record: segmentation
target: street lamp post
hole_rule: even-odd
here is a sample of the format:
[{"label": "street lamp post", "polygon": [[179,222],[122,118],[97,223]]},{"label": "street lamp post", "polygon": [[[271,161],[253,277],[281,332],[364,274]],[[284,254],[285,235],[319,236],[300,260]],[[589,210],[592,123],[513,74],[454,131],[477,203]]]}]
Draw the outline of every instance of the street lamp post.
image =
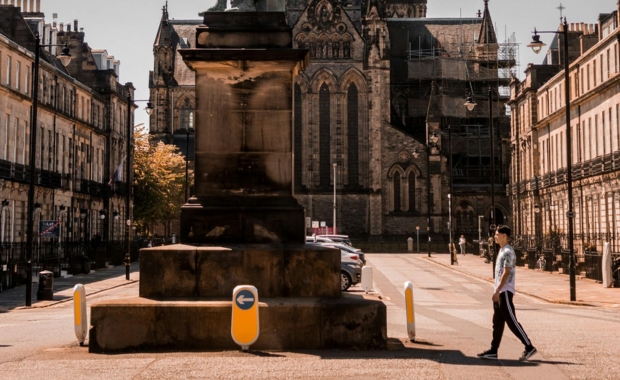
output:
[{"label": "street lamp post", "polygon": [[126,139],[126,167],[127,183],[125,204],[126,212],[126,227],[127,231],[126,235],[127,241],[127,248],[125,258],[125,269],[126,280],[130,280],[130,264],[131,242],[131,236],[132,218],[130,207],[130,201],[132,193],[132,181],[133,153],[133,137],[132,114],[131,108],[134,102],[148,102],[145,109],[149,117],[153,111],[152,103],[148,100],[132,100],[130,92],[127,96],[127,102]]},{"label": "street lamp post", "polygon": [[[494,143],[494,129],[492,105],[492,91],[490,86],[488,89],[489,117],[490,136],[491,158],[491,207],[490,222],[491,226],[496,225],[495,216],[495,166]],[[495,268],[497,256],[494,230],[491,233],[493,241],[492,248],[492,263],[493,278],[495,278]]]},{"label": "street lamp post", "polygon": [[[491,186],[491,206],[489,223],[492,243],[489,249],[492,255],[492,266],[493,278],[495,278],[495,267],[497,256],[494,237],[495,219],[495,166],[494,143],[494,128],[492,106],[492,90],[490,86],[488,89],[489,118],[490,138],[490,146],[491,150],[490,154],[491,168],[491,174],[490,178]],[[472,95],[468,95],[464,106],[471,112],[477,104],[474,100]]]},{"label": "street lamp post", "polygon": [[189,124],[186,129],[186,157],[185,178],[185,201],[188,202],[189,198],[189,180],[188,182],[189,174],[189,141],[190,135]]},{"label": "street lamp post", "polygon": [[[439,138],[434,131],[428,138],[429,141],[423,146],[425,146],[427,162],[427,241],[427,251],[428,257],[431,257],[431,246],[430,244],[431,240],[430,235],[431,229],[430,225],[431,211],[431,182],[430,177],[431,173],[430,168],[430,157],[431,151],[434,146],[437,142]],[[414,158],[418,158],[420,154],[416,148],[412,154]]]},{"label": "street lamp post", "polygon": [[564,37],[563,45],[564,87],[565,97],[566,149],[567,171],[567,188],[568,194],[567,198],[568,204],[568,209],[566,215],[568,219],[568,235],[569,265],[570,301],[576,301],[576,292],[575,263],[573,240],[574,224],[573,199],[572,168],[572,155],[570,102],[569,56],[568,52],[569,46],[568,40],[569,32],[568,25],[565,17],[562,23],[562,31],[538,31],[534,30],[533,41],[528,45],[535,53],[539,53],[545,44],[541,42],[538,33],[547,33],[560,34]]},{"label": "street lamp post", "polygon": [[452,226],[452,203],[451,194],[448,194],[448,200],[449,220],[448,224],[449,228],[449,247],[450,261],[451,265],[454,265],[454,256],[452,250],[454,249],[453,245]]},{"label": "street lamp post", "polygon": [[[449,202],[449,209],[448,207],[449,215],[449,231],[450,249],[453,249],[453,240],[452,207],[453,182],[452,152],[451,133],[451,128],[452,127],[448,126],[448,158],[449,164],[448,162],[449,168],[449,192],[448,196]],[[451,265],[454,265],[454,255],[449,251],[451,259]]]},{"label": "street lamp post", "polygon": [[39,78],[39,69],[40,49],[43,47],[64,46],[62,54],[58,57],[65,67],[71,62],[71,56],[67,45],[41,45],[39,33],[35,33],[35,54],[32,85],[32,106],[30,142],[30,157],[29,165],[30,173],[28,195],[27,224],[26,235],[27,239],[26,244],[27,275],[26,288],[26,298],[25,303],[27,307],[31,307],[32,289],[32,269],[34,221],[34,204],[36,176],[37,126],[38,100]]},{"label": "street lamp post", "polygon": [[333,234],[336,234],[337,226],[336,227],[337,207],[336,191],[337,185],[337,181],[336,177],[337,171],[337,163],[333,163],[334,182],[333,203]]}]

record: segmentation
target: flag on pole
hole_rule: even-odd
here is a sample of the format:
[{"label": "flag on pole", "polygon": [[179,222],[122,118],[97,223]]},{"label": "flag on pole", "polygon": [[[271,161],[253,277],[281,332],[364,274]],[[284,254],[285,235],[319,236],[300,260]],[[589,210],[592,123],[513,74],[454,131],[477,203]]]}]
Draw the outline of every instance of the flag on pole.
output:
[{"label": "flag on pole", "polygon": [[120,164],[118,166],[116,170],[113,174],[108,184],[108,185],[113,186],[117,182],[123,181],[122,180],[123,164],[126,158],[126,155],[122,160]]}]

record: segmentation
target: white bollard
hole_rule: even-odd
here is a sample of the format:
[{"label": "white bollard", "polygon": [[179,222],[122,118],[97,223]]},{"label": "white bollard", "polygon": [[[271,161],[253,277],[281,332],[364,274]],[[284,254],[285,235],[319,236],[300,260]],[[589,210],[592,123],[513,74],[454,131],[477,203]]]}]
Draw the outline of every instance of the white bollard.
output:
[{"label": "white bollard", "polygon": [[410,341],[414,342],[416,333],[415,332],[415,316],[414,309],[413,288],[413,284],[409,281],[404,283],[406,307],[407,333]]},{"label": "white bollard", "polygon": [[609,242],[605,242],[604,245],[602,260],[602,283],[605,288],[610,288],[613,283],[612,260],[610,246]]},{"label": "white bollard", "polygon": [[85,340],[87,335],[88,320],[86,304],[86,294],[85,287],[81,284],[77,284],[74,288],[73,296],[74,300],[74,328],[76,336],[79,342],[80,346],[83,346]]},{"label": "white bollard", "polygon": [[373,268],[370,266],[365,266],[362,268],[362,272],[361,285],[366,294],[368,294],[369,291],[373,290]]},{"label": "white bollard", "polygon": [[409,252],[413,252],[413,240],[410,236],[407,240],[408,253]]}]

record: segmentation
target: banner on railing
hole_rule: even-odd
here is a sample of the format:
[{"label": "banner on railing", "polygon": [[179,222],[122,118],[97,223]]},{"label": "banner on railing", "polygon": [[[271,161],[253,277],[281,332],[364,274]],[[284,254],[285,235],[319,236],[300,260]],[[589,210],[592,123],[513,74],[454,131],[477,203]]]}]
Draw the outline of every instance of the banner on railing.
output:
[{"label": "banner on railing", "polygon": [[58,238],[60,235],[60,229],[61,221],[39,221],[39,237],[44,238]]}]

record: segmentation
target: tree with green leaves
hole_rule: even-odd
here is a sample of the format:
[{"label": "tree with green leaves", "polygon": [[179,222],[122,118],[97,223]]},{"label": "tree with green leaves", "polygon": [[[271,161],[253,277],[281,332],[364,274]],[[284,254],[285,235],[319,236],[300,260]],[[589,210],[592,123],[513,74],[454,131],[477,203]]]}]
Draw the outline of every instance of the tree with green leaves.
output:
[{"label": "tree with green leaves", "polygon": [[[185,201],[185,158],[176,146],[159,142],[155,144],[151,141],[151,137],[144,126],[138,126],[134,132],[135,143],[134,156],[134,207],[133,211],[134,219],[138,231],[148,235],[155,224],[163,224],[168,232],[172,220],[178,220],[180,216],[180,209]],[[190,184],[194,172],[190,171]]]}]

